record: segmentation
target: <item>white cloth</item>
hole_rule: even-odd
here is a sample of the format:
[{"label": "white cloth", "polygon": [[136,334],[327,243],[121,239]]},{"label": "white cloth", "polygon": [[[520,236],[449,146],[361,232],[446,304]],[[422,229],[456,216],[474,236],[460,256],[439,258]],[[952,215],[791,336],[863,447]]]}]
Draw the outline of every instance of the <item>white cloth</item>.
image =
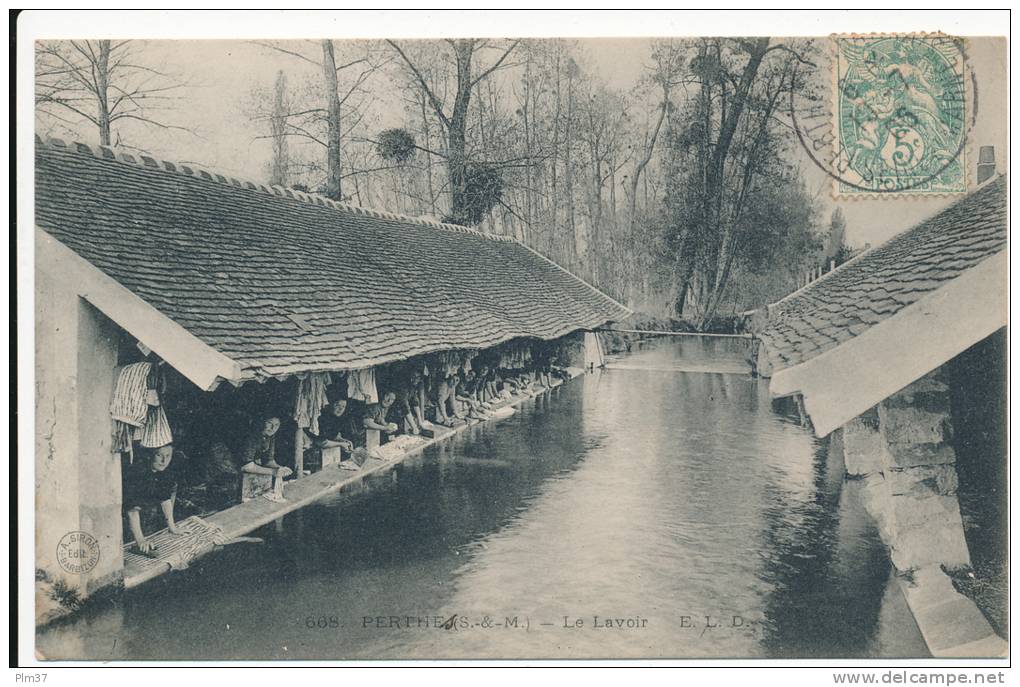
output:
[{"label": "white cloth", "polygon": [[159,448],[173,442],[173,438],[167,417],[162,405],[149,406],[145,423],[136,431],[136,435],[143,447],[150,448]]},{"label": "white cloth", "polygon": [[348,398],[361,401],[368,404],[374,404],[379,402],[376,386],[374,368],[366,368],[364,369],[352,371],[348,373]]},{"label": "white cloth", "polygon": [[300,380],[297,389],[293,417],[299,428],[309,428],[313,434],[319,435],[318,418],[323,407],[329,404],[326,389],[332,379],[327,371],[319,373],[310,373]]},{"label": "white cloth", "polygon": [[132,432],[127,428],[134,428],[133,438],[139,440],[142,446],[148,448],[158,448],[172,443],[173,439],[167,416],[162,406],[158,391],[149,387],[149,378],[151,374],[158,373],[150,362],[141,362],[124,366],[118,375],[110,408],[111,417],[114,421],[113,440],[112,447],[114,452],[130,451],[130,439]]}]

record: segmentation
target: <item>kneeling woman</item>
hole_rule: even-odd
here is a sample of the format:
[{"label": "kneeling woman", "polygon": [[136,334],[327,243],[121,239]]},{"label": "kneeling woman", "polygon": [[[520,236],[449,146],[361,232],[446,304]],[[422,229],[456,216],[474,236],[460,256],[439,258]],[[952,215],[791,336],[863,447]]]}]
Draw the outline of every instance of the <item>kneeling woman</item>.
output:
[{"label": "kneeling woman", "polygon": [[174,504],[177,488],[177,482],[174,471],[170,468],[173,456],[173,444],[167,444],[154,450],[144,459],[135,463],[135,467],[127,475],[124,492],[124,503],[129,527],[134,538],[133,551],[144,556],[155,557],[156,546],[146,539],[141,526],[141,510],[150,508],[158,504],[166,523],[168,531],[174,535],[185,535],[189,533],[186,529],[178,526],[174,519]]},{"label": "kneeling woman", "polygon": [[264,418],[263,422],[249,435],[244,447],[241,460],[243,472],[251,474],[265,474],[273,476],[273,489],[271,493],[264,495],[267,499],[272,500],[282,501],[282,480],[293,473],[291,469],[276,462],[276,438],[281,425],[280,419],[273,414]]}]

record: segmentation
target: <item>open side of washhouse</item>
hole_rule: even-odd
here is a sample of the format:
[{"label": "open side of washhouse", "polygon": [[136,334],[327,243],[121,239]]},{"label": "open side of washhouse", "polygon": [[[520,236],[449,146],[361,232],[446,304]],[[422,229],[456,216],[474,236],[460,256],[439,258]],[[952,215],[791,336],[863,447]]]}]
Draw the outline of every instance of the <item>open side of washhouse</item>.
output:
[{"label": "open side of washhouse", "polygon": [[[349,206],[306,193],[243,181],[197,168],[106,147],[37,139],[35,160],[36,340],[36,551],[41,623],[101,589],[138,585],[322,495],[378,471],[473,422],[496,417],[509,406],[601,362],[595,328],[628,317],[630,310],[513,238],[486,234],[469,228]],[[171,435],[177,467],[199,475],[214,449],[243,452],[244,437],[269,415],[279,419],[274,458],[295,472],[276,499],[253,498],[219,508],[179,489],[189,536],[155,535],[156,557],[132,554],[124,516],[124,477],[144,452]],[[375,407],[387,391],[407,392],[409,379],[422,380],[430,400],[442,376],[477,375],[482,369],[510,377],[527,369],[545,380],[526,390],[512,383],[478,415],[437,422],[385,444],[385,434],[359,425],[355,413]],[[317,413],[337,397],[348,399],[362,454],[360,466],[332,465],[309,439]],[[244,483],[250,497],[259,486]]]}]

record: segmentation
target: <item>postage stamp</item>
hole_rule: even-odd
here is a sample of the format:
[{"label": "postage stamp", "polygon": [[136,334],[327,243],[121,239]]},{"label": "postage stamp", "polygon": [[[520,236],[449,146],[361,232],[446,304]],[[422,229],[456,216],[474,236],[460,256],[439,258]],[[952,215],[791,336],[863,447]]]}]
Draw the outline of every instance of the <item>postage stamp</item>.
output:
[{"label": "postage stamp", "polygon": [[967,114],[965,60],[962,40],[940,35],[924,36],[896,36],[836,37],[834,105],[837,161],[841,173],[835,181],[838,194],[904,193],[909,194],[950,194],[966,192]]}]

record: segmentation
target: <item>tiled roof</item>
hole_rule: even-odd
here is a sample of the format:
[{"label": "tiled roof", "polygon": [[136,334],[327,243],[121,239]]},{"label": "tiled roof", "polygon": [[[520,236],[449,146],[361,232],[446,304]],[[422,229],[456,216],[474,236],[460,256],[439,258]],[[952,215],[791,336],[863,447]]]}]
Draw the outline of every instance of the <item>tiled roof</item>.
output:
[{"label": "tiled roof", "polygon": [[309,370],[357,369],[437,350],[490,347],[515,337],[552,338],[627,317],[626,308],[517,241],[458,226],[354,208],[308,194],[250,183],[103,147],[36,140],[36,225],[217,351],[257,374],[276,375]]},{"label": "tiled roof", "polygon": [[1006,177],[1002,175],[920,224],[895,236],[885,243],[865,253],[770,307],[769,321],[760,336],[774,371],[800,364],[859,335],[1005,248],[1007,237],[1006,206]]}]

